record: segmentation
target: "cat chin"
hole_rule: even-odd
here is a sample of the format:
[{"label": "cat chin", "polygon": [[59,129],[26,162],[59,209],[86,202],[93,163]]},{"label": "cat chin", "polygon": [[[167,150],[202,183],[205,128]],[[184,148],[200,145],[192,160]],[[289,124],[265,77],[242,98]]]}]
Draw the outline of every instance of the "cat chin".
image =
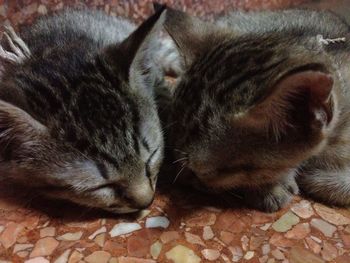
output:
[{"label": "cat chin", "polygon": [[181,172],[176,181],[182,184],[190,186],[201,192],[216,194],[223,193],[228,191],[244,189],[260,189],[267,185],[271,185],[278,184],[282,178],[295,178],[298,172],[298,167],[293,168],[275,169],[272,168],[259,171],[252,173],[218,174],[220,173],[201,174],[194,171],[188,167],[185,167]]},{"label": "cat chin", "polygon": [[95,203],[93,201],[89,202],[86,202],[88,201],[83,199],[67,198],[69,199],[65,198],[63,199],[80,205],[85,207],[89,207],[93,209],[103,210],[114,214],[123,214],[134,213],[138,211],[140,211],[140,209],[127,207],[128,206],[119,205],[121,206],[113,206],[93,205],[91,205]]},{"label": "cat chin", "polygon": [[209,179],[205,176],[196,175],[196,173],[191,170],[192,176],[188,182],[195,188],[202,191],[214,193],[226,192],[226,191],[243,188],[252,189],[258,189],[266,185],[272,185],[279,182],[281,178],[291,177],[295,177],[297,174],[297,168],[292,168],[276,174],[272,169],[270,173],[265,171],[259,177],[259,172],[255,173],[254,175],[250,174],[243,174],[243,173],[231,175],[227,175],[223,176],[218,174],[214,175],[211,175]]}]

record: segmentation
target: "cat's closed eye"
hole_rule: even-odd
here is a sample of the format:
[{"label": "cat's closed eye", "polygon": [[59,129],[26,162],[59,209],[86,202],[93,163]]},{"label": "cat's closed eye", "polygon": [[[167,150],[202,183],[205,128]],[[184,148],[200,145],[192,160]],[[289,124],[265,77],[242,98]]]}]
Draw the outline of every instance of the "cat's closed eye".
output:
[{"label": "cat's closed eye", "polygon": [[152,176],[151,170],[150,170],[152,165],[154,162],[155,156],[160,149],[159,148],[158,146],[150,155],[146,163],[145,168],[145,173],[148,178],[151,178]]}]

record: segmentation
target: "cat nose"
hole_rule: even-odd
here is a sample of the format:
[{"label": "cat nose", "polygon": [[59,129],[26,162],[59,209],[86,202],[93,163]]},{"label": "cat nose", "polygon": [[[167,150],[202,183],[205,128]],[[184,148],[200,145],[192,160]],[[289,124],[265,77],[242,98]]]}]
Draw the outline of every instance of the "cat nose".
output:
[{"label": "cat nose", "polygon": [[142,209],[149,207],[152,203],[154,199],[154,192],[151,186],[149,185],[141,184],[129,189],[128,194],[128,195],[130,199],[130,204],[133,208]]},{"label": "cat nose", "polygon": [[147,208],[152,204],[154,199],[154,195],[151,196],[151,197],[143,199],[136,200],[135,207],[136,208],[141,210]]}]

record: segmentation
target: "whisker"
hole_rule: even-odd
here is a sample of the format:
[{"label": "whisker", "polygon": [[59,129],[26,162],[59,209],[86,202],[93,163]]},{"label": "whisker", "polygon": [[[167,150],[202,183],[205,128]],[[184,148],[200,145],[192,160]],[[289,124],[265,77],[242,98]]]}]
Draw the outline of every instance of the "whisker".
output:
[{"label": "whisker", "polygon": [[188,157],[184,157],[180,158],[173,162],[172,164],[176,164],[176,163],[188,160]]},{"label": "whisker", "polygon": [[175,183],[181,173],[185,168],[187,166],[183,165],[180,170],[177,174],[173,182],[173,185]]},{"label": "whisker", "polygon": [[243,199],[243,197],[233,192],[229,191],[228,192],[229,194],[240,199]]},{"label": "whisker", "polygon": [[176,124],[178,123],[176,122],[171,122],[173,123],[169,123],[164,126],[163,129],[165,129],[165,130],[175,125]]}]

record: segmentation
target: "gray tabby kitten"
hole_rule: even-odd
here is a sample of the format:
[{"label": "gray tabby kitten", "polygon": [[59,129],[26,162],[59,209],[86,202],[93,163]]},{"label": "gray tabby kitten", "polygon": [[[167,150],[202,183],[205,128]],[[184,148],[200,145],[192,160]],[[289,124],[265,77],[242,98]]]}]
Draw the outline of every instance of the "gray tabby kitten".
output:
[{"label": "gray tabby kitten", "polygon": [[40,20],[21,34],[21,39],[10,26],[6,28],[3,46],[0,50],[3,69],[0,87],[0,165],[1,179],[32,188],[32,191],[49,197],[69,200],[82,205],[103,209],[116,213],[132,212],[147,207],[153,200],[158,171],[163,157],[163,139],[153,95],[153,89],[159,76],[159,70],[152,60],[159,45],[156,41],[164,17],[162,9],[138,27],[125,20],[108,16],[102,12],[92,11],[68,11]]},{"label": "gray tabby kitten", "polygon": [[184,71],[174,93],[169,123],[175,123],[171,128],[171,141],[176,151],[176,161],[182,163],[182,176],[184,181],[189,181],[201,188],[207,188],[217,192],[231,192],[233,188],[249,205],[267,211],[275,211],[289,202],[298,189],[295,178],[298,173],[299,185],[305,192],[319,200],[338,205],[350,205],[350,60],[350,41],[349,26],[332,13],[301,10],[291,10],[276,12],[233,13],[212,24],[178,11],[168,9],[165,27],[174,40],[183,59]]}]

